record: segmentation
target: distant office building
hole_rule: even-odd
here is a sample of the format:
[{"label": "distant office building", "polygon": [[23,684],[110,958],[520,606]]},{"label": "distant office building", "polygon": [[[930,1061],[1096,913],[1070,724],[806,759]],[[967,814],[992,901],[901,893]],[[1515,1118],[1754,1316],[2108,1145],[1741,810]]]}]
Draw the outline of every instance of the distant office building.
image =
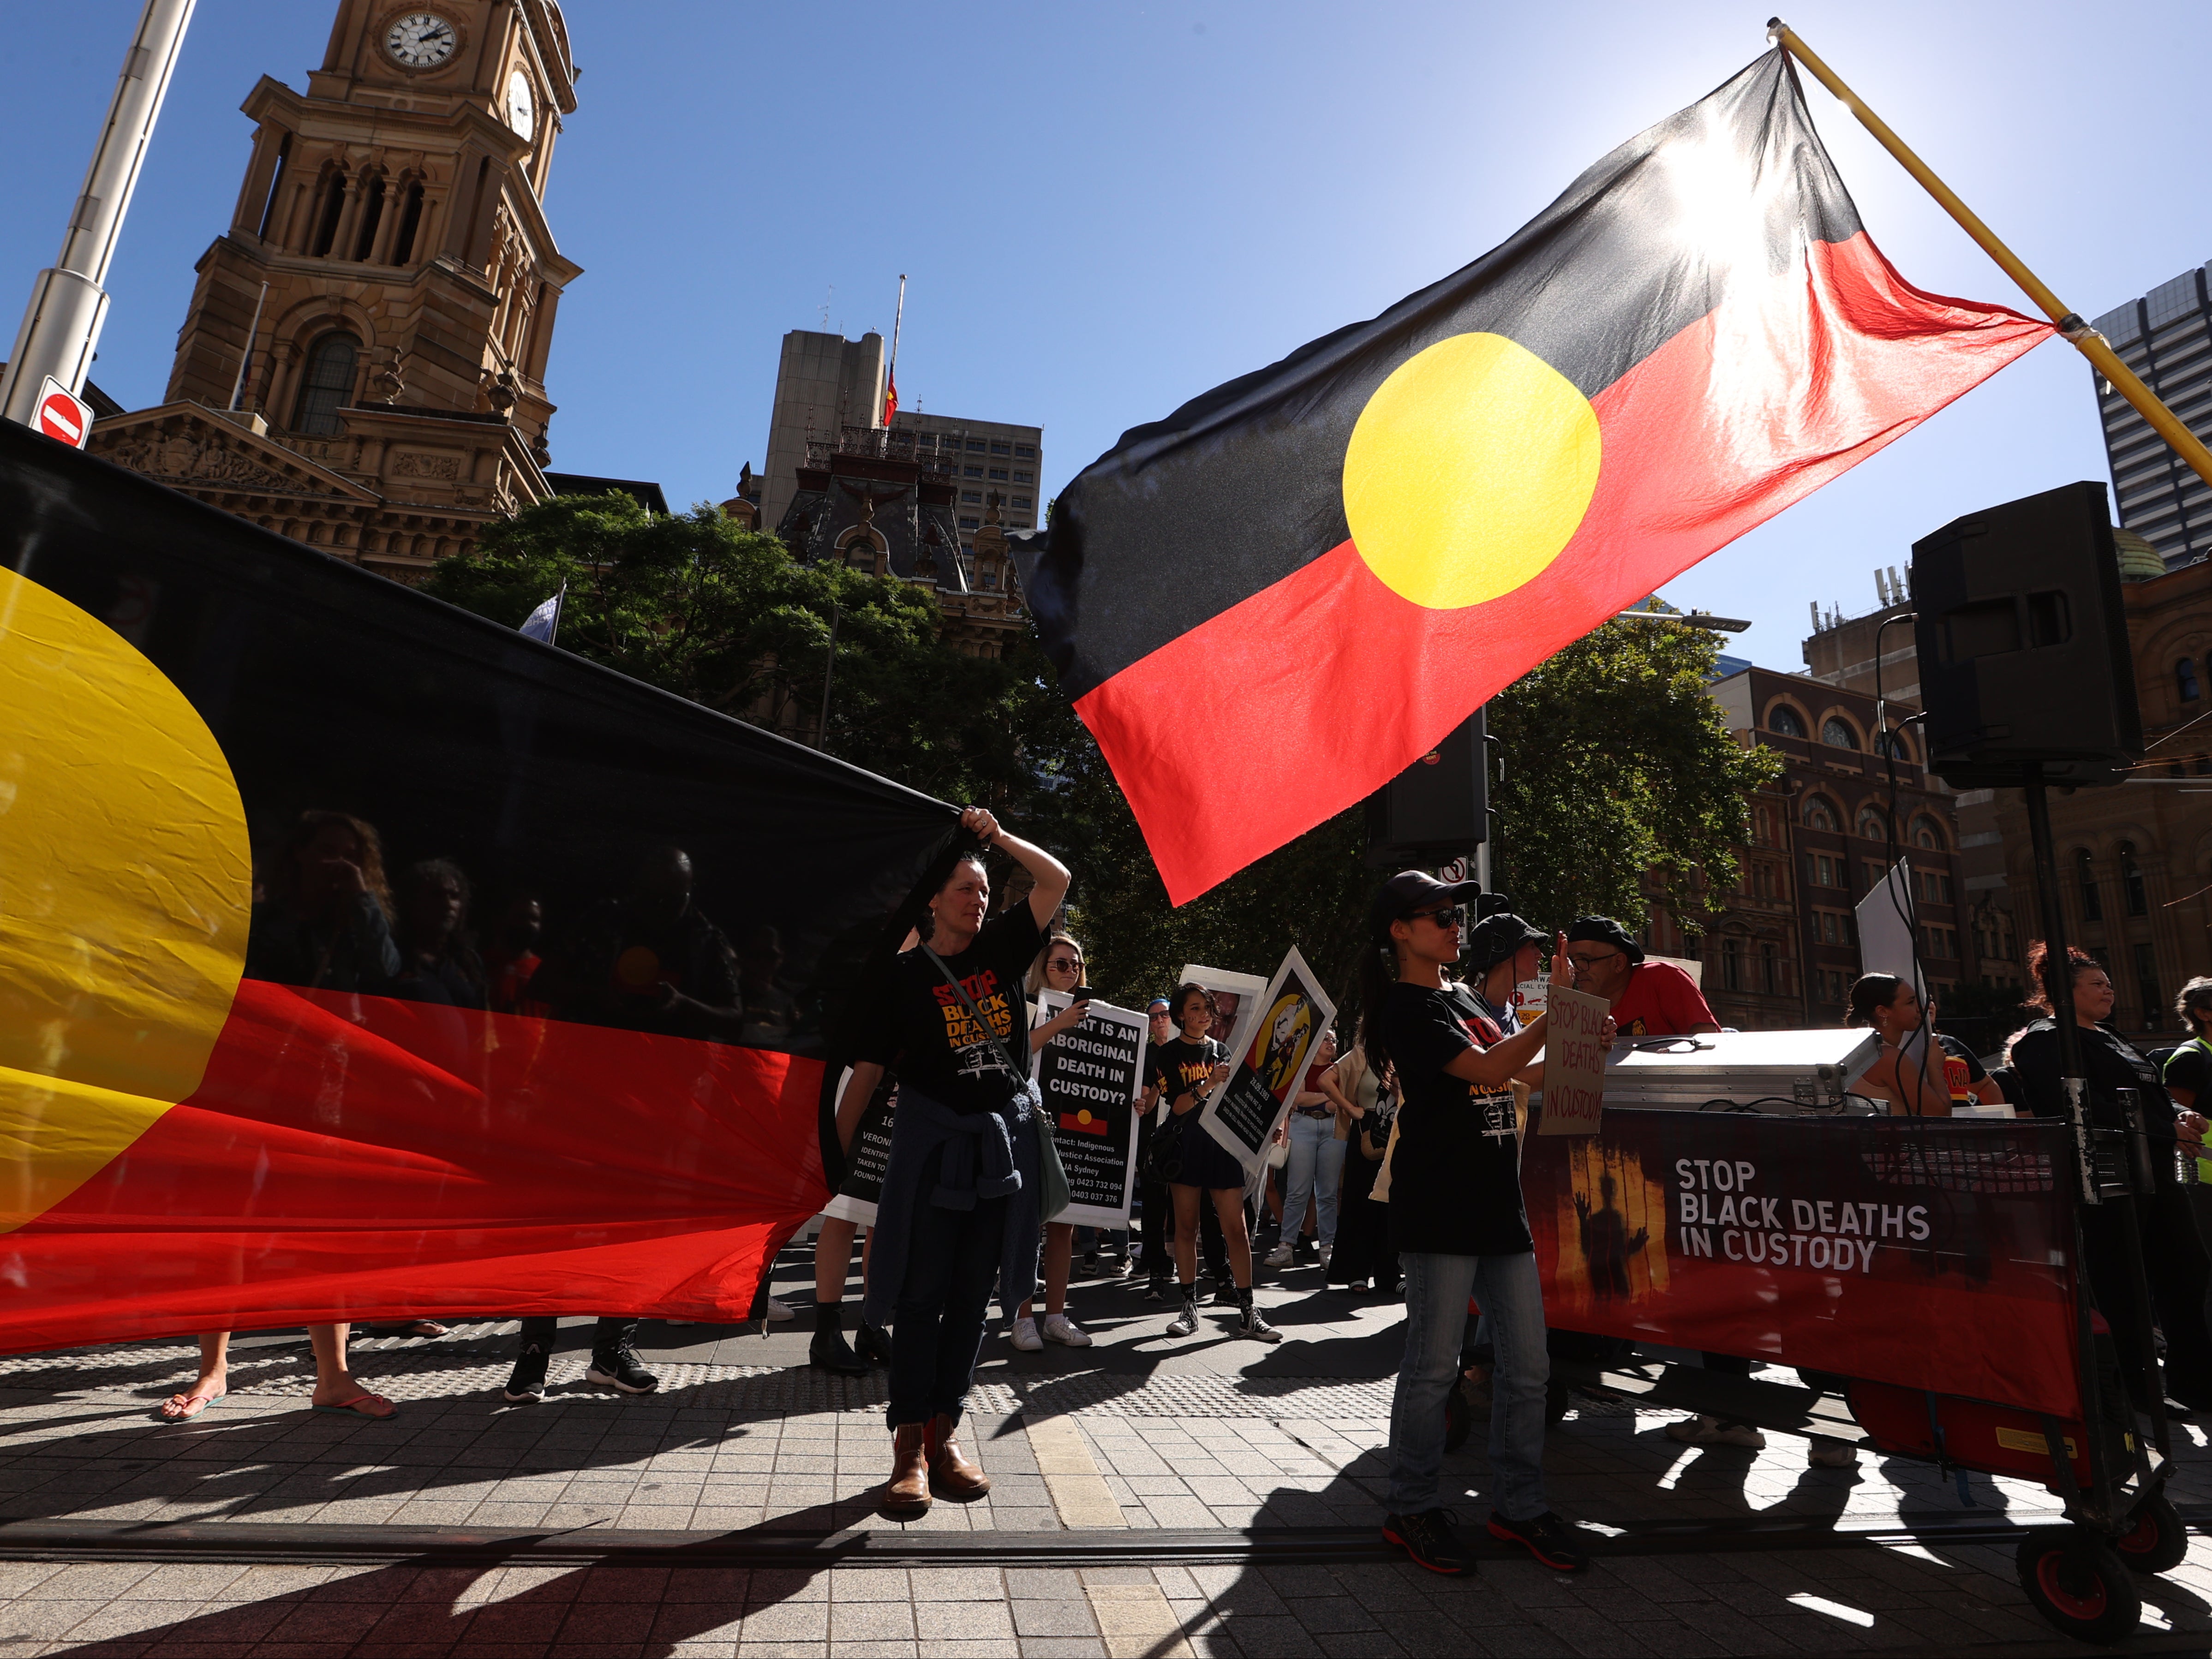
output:
[{"label": "distant office building", "polygon": [[783,337],[775,388],[761,506],[761,522],[771,526],[780,524],[799,489],[798,473],[806,465],[809,441],[836,443],[846,428],[880,428],[886,391],[886,349],[883,337],[872,331],[853,343],[835,333],[793,330]]},{"label": "distant office building", "polygon": [[975,535],[983,522],[988,496],[995,490],[1000,499],[1000,521],[1008,532],[1036,528],[1042,521],[1041,428],[900,410],[892,421],[895,432],[913,434],[915,454],[937,458],[957,483],[957,523],[963,550],[972,555]]},{"label": "distant office building", "polygon": [[[2185,423],[2201,434],[2212,428],[2212,271],[2191,270],[2096,319],[2095,325],[2121,357]],[[2212,489],[2197,476],[2124,398],[2099,382],[2100,411],[2120,522],[2151,542],[2170,571],[2212,555]]]}]

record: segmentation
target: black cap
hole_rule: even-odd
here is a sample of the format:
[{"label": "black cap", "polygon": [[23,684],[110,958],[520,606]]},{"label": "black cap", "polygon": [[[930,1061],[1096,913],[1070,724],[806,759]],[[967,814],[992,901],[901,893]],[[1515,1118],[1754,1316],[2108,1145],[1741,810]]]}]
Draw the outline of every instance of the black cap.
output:
[{"label": "black cap", "polygon": [[1518,915],[1509,912],[1486,916],[1469,931],[1462,954],[1462,964],[1473,971],[1484,972],[1514,956],[1524,945],[1545,943],[1547,934]]},{"label": "black cap", "polygon": [[1609,917],[1594,915],[1576,918],[1566,931],[1569,943],[1586,941],[1604,943],[1620,948],[1632,963],[1640,963],[1646,958],[1644,949],[1620,922]]},{"label": "black cap", "polygon": [[1390,878],[1379,889],[1370,906],[1370,922],[1377,933],[1385,930],[1392,921],[1405,918],[1415,911],[1438,903],[1463,903],[1481,894],[1480,882],[1472,879],[1449,884],[1419,870],[1407,870]]}]

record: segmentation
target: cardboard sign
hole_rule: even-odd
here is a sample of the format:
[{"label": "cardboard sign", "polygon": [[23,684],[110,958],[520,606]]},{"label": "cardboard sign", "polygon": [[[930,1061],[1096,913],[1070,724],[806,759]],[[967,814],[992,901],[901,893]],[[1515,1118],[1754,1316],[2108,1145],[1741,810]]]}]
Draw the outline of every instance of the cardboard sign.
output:
[{"label": "cardboard sign", "polygon": [[[1149,1021],[1143,1013],[1093,1000],[1081,1023],[1048,1040],[1034,1057],[1034,1073],[1071,1194],[1069,1206],[1048,1220],[1118,1229],[1127,1226],[1135,1183],[1136,1118],[1143,1083]],[[1047,990],[1039,997],[1040,1024],[1065,1010],[1071,1002],[1066,994]]]},{"label": "cardboard sign", "polygon": [[1908,918],[1915,914],[1909,887],[1909,861],[1900,859],[1880,884],[1854,906],[1863,974],[1885,973],[1911,983],[1924,1003],[1928,990],[1920,973],[1913,928]]},{"label": "cardboard sign", "polygon": [[1545,1107],[1538,1133],[1544,1134],[1589,1134],[1597,1132],[1601,1118],[1603,1083],[1608,1048],[1602,1031],[1610,1007],[1609,1000],[1564,987],[1552,987],[1548,994],[1543,1083]]},{"label": "cardboard sign", "polygon": [[1200,1113],[1200,1126],[1240,1159],[1250,1177],[1265,1164],[1273,1135],[1302,1086],[1313,1055],[1336,1010],[1294,946],[1261,997],[1251,1005],[1252,1018],[1239,1021],[1239,1045],[1231,1048],[1232,1074],[1209,1096]]}]

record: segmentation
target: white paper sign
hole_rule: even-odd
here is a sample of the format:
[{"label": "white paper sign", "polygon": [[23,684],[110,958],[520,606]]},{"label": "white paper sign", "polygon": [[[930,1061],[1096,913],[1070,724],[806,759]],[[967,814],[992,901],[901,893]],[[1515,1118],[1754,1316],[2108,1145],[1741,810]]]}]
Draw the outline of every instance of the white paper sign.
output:
[{"label": "white paper sign", "polygon": [[[1070,1192],[1070,1205],[1049,1220],[1119,1230],[1128,1224],[1135,1178],[1137,1102],[1142,1090],[1149,1021],[1146,1015],[1093,1000],[1083,1021],[1048,1040],[1033,1058],[1034,1071]],[[1047,1020],[1067,1008],[1071,1000],[1062,993],[1046,991],[1038,1002]]]}]

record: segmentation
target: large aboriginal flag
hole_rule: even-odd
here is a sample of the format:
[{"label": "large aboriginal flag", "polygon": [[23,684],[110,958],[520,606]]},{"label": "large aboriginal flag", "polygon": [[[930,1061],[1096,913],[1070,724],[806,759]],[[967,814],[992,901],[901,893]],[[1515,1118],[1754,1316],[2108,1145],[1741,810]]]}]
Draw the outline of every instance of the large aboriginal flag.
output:
[{"label": "large aboriginal flag", "polygon": [[1187,900],[1379,787],[1431,748],[1491,695],[1626,605],[1874,453],[2050,335],[2049,325],[2002,308],[1933,296],[1907,285],[1872,243],[1811,124],[1793,68],[1778,50],[1601,161],[1511,240],[1439,283],[1128,433],[1059,496],[1048,537],[1016,538],[1029,600],[1065,690],[1101,744],[1145,831],[1171,898]]},{"label": "large aboriginal flag", "polygon": [[6,423],[0,423],[0,1352],[208,1329],[423,1314],[659,1313],[707,1321],[744,1316],[766,1258],[826,1197],[819,1134],[825,1026],[955,817],[942,804],[526,638]]}]

